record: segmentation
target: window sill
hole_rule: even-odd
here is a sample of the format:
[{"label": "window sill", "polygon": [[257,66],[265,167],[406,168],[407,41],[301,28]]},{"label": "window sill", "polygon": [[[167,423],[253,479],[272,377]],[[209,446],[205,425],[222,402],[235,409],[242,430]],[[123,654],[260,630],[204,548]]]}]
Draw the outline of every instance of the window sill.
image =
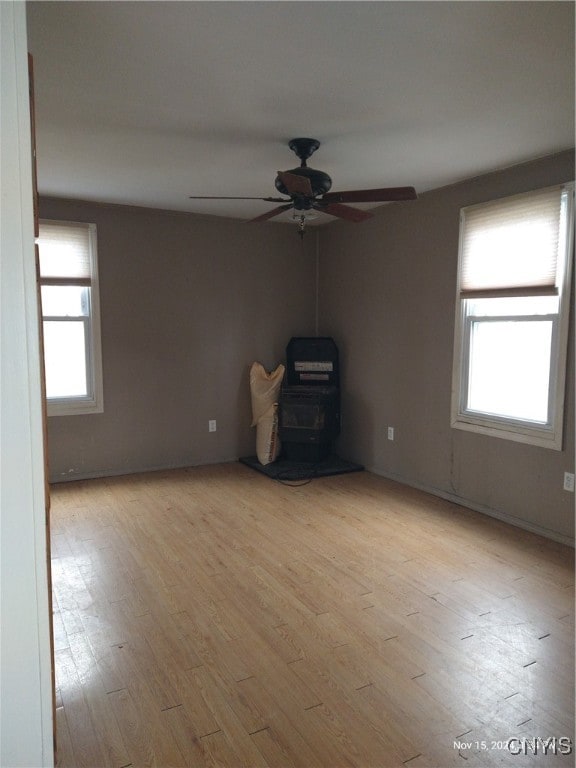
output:
[{"label": "window sill", "polygon": [[103,412],[103,403],[92,400],[64,400],[60,402],[56,401],[47,401],[47,413],[48,417],[57,416],[67,416],[93,414]]},{"label": "window sill", "polygon": [[452,420],[451,427],[457,429],[509,440],[535,446],[562,451],[562,430],[558,430],[518,425],[517,423],[495,421],[473,417],[467,414],[460,414]]}]

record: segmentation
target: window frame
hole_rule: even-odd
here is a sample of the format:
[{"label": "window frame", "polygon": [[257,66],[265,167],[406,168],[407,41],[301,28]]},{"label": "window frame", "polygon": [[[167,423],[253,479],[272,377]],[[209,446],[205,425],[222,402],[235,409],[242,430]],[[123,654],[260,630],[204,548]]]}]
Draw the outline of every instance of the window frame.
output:
[{"label": "window frame", "polygon": [[[451,408],[451,427],[458,429],[562,451],[567,354],[570,312],[570,302],[573,250],[574,204],[574,182],[555,186],[567,195],[566,216],[563,223],[565,231],[559,233],[565,245],[557,273],[558,312],[553,314],[489,315],[481,316],[470,314],[467,309],[467,302],[473,300],[471,294],[463,295],[461,288],[464,222],[466,208],[461,209],[457,282]],[[474,322],[493,322],[494,320],[507,321],[553,321],[550,362],[547,424],[475,411],[467,407],[469,380],[471,336]],[[549,291],[505,289],[496,289],[492,291],[480,291],[476,299],[482,294],[487,298],[539,295],[549,295]],[[533,194],[544,190],[534,190]],[[510,198],[502,198],[503,203]]]},{"label": "window frame", "polygon": [[39,276],[40,289],[45,286],[76,286],[89,288],[89,311],[87,316],[65,315],[61,316],[45,314],[42,307],[42,299],[40,290],[40,306],[43,326],[46,321],[67,322],[82,322],[84,326],[86,379],[88,392],[86,396],[46,397],[48,417],[100,413],[104,411],[100,316],[97,246],[97,229],[94,223],[67,221],[51,219],[39,219],[40,231],[43,224],[56,224],[63,227],[78,227],[87,228],[90,271],[90,278],[46,277]]}]

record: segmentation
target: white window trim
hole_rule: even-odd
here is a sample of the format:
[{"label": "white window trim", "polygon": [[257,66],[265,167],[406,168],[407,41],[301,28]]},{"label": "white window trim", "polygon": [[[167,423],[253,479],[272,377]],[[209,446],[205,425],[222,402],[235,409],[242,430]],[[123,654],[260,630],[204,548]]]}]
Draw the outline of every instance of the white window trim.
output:
[{"label": "white window trim", "polygon": [[[47,413],[49,417],[100,413],[104,411],[103,394],[103,382],[101,340],[100,313],[96,224],[88,224],[90,252],[90,317],[86,323],[89,342],[86,346],[86,366],[90,396],[82,397],[47,398]],[[80,224],[86,227],[86,222],[77,222],[41,219],[40,224],[44,223],[48,224],[56,222],[62,225],[74,226]]]},{"label": "white window trim", "polygon": [[463,229],[460,225],[458,269],[458,276],[456,288],[456,311],[451,402],[451,427],[457,429],[562,451],[568,338],[570,310],[571,276],[574,242],[574,183],[559,185],[571,194],[571,201],[568,206],[566,247],[563,262],[560,267],[561,283],[557,321],[554,326],[550,399],[554,405],[549,424],[543,425],[495,416],[479,415],[464,409],[463,404],[467,379],[466,363],[468,359],[467,349],[469,342],[465,329],[468,321],[465,310],[465,301],[460,292]]}]

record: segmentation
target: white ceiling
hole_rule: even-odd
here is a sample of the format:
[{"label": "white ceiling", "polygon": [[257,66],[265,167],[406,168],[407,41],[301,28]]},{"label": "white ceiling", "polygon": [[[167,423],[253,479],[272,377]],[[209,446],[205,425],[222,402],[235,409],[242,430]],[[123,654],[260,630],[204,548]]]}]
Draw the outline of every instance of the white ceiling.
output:
[{"label": "white ceiling", "polygon": [[188,195],[278,196],[274,186],[275,171],[292,169],[300,163],[286,145],[290,138],[305,136],[321,140],[321,147],[308,164],[331,174],[333,191],[411,185],[421,192],[574,146],[574,4],[570,2],[341,2],[330,0],[315,2],[67,2],[28,2],[29,48],[34,57],[39,188],[42,194],[244,218],[266,213],[273,204],[259,201],[189,201]]}]

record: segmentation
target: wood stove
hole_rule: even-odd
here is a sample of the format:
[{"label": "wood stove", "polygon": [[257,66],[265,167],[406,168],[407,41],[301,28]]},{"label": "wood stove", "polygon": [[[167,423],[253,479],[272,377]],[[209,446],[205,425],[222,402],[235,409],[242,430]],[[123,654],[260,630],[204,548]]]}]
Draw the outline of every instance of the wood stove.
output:
[{"label": "wood stove", "polygon": [[286,349],[286,374],[279,401],[279,435],[282,445],[284,457],[292,461],[319,462],[331,454],[333,442],[340,432],[340,396],[338,348],[331,337],[292,337]]}]

